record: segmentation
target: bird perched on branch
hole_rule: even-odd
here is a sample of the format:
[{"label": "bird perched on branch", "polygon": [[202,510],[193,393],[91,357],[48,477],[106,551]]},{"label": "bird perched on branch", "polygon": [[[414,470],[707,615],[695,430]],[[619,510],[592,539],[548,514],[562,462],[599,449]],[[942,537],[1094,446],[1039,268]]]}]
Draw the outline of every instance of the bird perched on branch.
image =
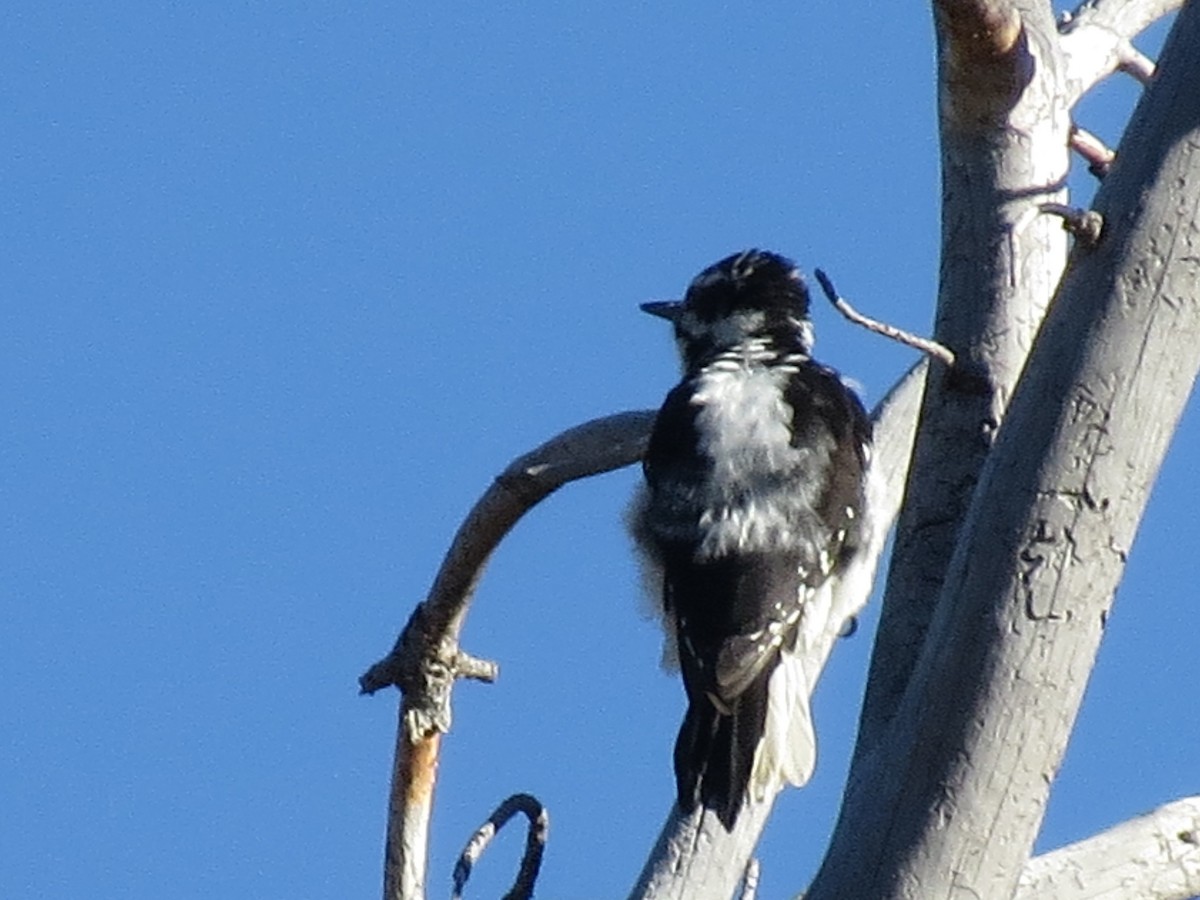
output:
[{"label": "bird perched on branch", "polygon": [[808,290],[792,262],[770,252],[749,250],[716,263],[693,279],[683,300],[646,303],[641,308],[672,323],[685,375],[660,408],[644,462],[646,489],[634,505],[631,527],[639,547],[661,579],[661,603],[669,640],[674,639],[689,705],[673,752],[679,808],[686,813],[701,803],[731,830],[748,795],[759,801],[785,781],[800,786],[812,775],[816,750],[808,699],[821,663],[810,658],[814,638],[829,629],[840,630],[865,601],[875,565],[862,551],[869,535],[867,500],[871,425],[860,401],[833,370],[813,361]]}]

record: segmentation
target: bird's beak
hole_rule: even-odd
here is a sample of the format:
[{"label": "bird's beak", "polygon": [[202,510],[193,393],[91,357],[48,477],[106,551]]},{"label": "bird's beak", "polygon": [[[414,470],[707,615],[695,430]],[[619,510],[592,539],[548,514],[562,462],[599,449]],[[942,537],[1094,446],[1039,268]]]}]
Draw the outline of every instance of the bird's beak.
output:
[{"label": "bird's beak", "polygon": [[680,301],[651,301],[640,305],[641,310],[652,315],[665,319],[673,323],[679,319],[683,309],[683,303]]}]

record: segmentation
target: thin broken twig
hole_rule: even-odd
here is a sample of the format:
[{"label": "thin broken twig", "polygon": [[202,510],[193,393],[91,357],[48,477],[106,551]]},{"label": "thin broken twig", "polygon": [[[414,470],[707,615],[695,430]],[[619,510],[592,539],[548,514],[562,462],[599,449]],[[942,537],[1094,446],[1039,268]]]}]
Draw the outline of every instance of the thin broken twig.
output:
[{"label": "thin broken twig", "polygon": [[1069,135],[1070,147],[1088,163],[1089,172],[1098,179],[1103,179],[1107,174],[1116,156],[1115,152],[1106,145],[1099,137],[1073,123]]},{"label": "thin broken twig", "polygon": [[1052,202],[1045,202],[1037,206],[1039,212],[1058,216],[1063,219],[1063,227],[1080,242],[1089,247],[1095,246],[1101,235],[1104,223],[1103,216],[1095,210],[1083,209]]},{"label": "thin broken twig", "polygon": [[1153,78],[1156,70],[1156,63],[1136,48],[1130,41],[1126,40],[1118,48],[1118,69],[1136,79],[1143,85],[1148,85]]},{"label": "thin broken twig", "polygon": [[952,367],[955,363],[955,355],[950,349],[935,341],[915,335],[909,332],[871,318],[860,313],[838,294],[832,282],[822,269],[816,269],[814,274],[829,301],[849,320],[871,331],[916,349]]}]

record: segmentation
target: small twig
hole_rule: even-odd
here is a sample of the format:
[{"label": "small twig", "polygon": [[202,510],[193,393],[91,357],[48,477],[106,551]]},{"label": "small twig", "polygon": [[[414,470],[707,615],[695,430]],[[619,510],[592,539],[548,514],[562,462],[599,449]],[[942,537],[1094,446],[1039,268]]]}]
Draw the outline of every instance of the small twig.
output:
[{"label": "small twig", "polygon": [[758,858],[752,857],[747,863],[743,879],[742,891],[740,896],[740,900],[756,900],[760,874],[760,864]]},{"label": "small twig", "polygon": [[820,269],[816,269],[814,274],[829,301],[849,320],[869,330],[914,348],[951,366],[955,365],[955,357],[953,352],[944,346],[930,339],[923,338],[893,326],[868,317],[858,312],[843,298],[839,295],[829,277]]},{"label": "small twig", "polygon": [[1089,172],[1099,179],[1104,179],[1117,155],[1100,138],[1072,123],[1069,138],[1070,147],[1088,163]]},{"label": "small twig", "polygon": [[1037,208],[1039,212],[1058,216],[1063,219],[1063,227],[1085,246],[1092,247],[1099,241],[1103,228],[1103,216],[1094,210],[1086,210],[1052,202],[1043,202]]},{"label": "small twig", "polygon": [[495,836],[515,814],[524,813],[529,820],[525,851],[516,880],[503,900],[526,900],[531,897],[543,858],[548,831],[548,811],[533,795],[518,793],[506,799],[468,841],[454,868],[452,900],[461,900],[463,890],[475,864]]},{"label": "small twig", "polygon": [[1126,40],[1117,47],[1118,69],[1138,80],[1141,84],[1146,85],[1152,80],[1157,66],[1151,59],[1141,52],[1130,42]]},{"label": "small twig", "polygon": [[498,676],[498,664],[494,661],[481,659],[473,656],[460,649],[456,655],[454,666],[456,677],[488,683],[494,683]]},{"label": "small twig", "polygon": [[1028,206],[1010,228],[1013,238],[1041,214],[1055,215],[1063,219],[1063,228],[1071,233],[1084,246],[1093,246],[1098,242],[1103,230],[1103,216],[1094,210],[1086,210],[1052,202],[1046,202]]}]

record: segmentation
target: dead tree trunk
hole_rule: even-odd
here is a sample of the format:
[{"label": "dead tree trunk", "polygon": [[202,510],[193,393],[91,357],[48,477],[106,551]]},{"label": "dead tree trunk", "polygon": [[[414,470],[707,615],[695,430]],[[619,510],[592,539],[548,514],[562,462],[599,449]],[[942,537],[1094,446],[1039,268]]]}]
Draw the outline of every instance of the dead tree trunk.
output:
[{"label": "dead tree trunk", "polygon": [[[1006,417],[961,515],[954,516],[955,536],[942,560],[911,562],[907,555],[922,555],[919,532],[905,534],[904,556],[894,562],[870,691],[891,701],[867,705],[845,802],[829,853],[807,897],[933,898],[1014,896],[1033,845],[1144,504],[1200,363],[1200,10],[1193,2],[1181,12],[1153,82],[1139,106],[1094,204],[1105,223],[1095,246],[1079,242],[1018,383]],[[1026,72],[1027,86],[1062,78],[1042,18],[1015,4],[1025,38],[1006,42],[1011,72]],[[924,468],[937,458],[955,458],[969,430],[933,434],[923,420],[910,485],[910,510],[926,505],[925,486],[941,479]],[[954,65],[956,35],[941,11],[943,70]],[[885,659],[882,651],[898,642],[886,624],[898,616],[909,620],[908,640]],[[929,620],[913,626],[904,603],[927,607]],[[943,419],[936,396],[932,379],[925,410]],[[1101,14],[1123,4],[1098,4],[1081,15]],[[943,305],[974,301],[955,295],[943,295]],[[1038,184],[1028,184],[1024,192],[1040,200]],[[1191,897],[1195,883],[1170,896]],[[1018,231],[1021,214],[1006,224]]]}]

